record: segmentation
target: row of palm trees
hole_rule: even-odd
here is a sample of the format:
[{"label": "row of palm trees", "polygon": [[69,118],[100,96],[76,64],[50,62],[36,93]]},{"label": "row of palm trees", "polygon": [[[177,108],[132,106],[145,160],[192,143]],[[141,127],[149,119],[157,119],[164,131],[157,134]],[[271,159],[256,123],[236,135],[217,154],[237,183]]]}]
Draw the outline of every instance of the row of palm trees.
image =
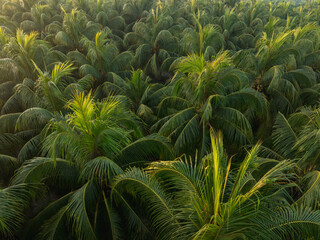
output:
[{"label": "row of palm trees", "polygon": [[320,141],[319,135],[320,123],[319,101],[320,93],[319,67],[320,41],[319,13],[320,6],[318,1],[297,2],[172,0],[162,1],[136,0],[84,0],[12,0],[1,1],[0,32],[0,219],[0,238],[12,239],[317,239],[320,235],[320,175],[319,171]]}]

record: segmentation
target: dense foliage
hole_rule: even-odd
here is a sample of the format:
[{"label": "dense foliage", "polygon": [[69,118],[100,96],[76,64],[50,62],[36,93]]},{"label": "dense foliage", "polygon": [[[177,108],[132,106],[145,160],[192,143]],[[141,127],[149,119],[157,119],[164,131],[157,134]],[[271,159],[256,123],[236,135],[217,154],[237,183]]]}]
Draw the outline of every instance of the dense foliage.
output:
[{"label": "dense foliage", "polygon": [[320,13],[320,1],[310,1],[159,0],[0,0],[0,239],[165,239],[320,239]]}]

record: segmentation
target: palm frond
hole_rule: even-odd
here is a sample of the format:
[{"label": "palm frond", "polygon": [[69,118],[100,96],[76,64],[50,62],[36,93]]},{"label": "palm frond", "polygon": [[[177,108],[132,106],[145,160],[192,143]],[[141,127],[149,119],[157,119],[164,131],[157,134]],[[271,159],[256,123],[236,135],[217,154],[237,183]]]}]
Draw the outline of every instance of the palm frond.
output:
[{"label": "palm frond", "polygon": [[71,196],[68,204],[66,209],[68,216],[69,221],[72,223],[72,228],[74,232],[78,239],[82,240],[83,239],[93,239],[91,240],[98,239],[94,231],[90,221],[88,212],[90,208],[90,206],[94,206],[96,203],[98,195],[98,190],[96,184],[92,181],[88,181],[84,186],[79,189]]},{"label": "palm frond", "polygon": [[86,163],[81,173],[80,177],[87,180],[95,180],[102,185],[103,184],[107,182],[111,183],[113,181],[114,177],[124,172],[123,171],[117,164],[117,163],[106,157],[98,157]]},{"label": "palm frond", "polygon": [[0,189],[0,235],[4,238],[10,238],[15,232],[19,230],[19,228],[23,222],[24,211],[29,205],[32,199],[40,189],[39,190],[39,185],[31,184],[19,184],[8,187],[4,189]]},{"label": "palm frond", "polygon": [[139,196],[140,201],[144,202],[146,207],[145,209],[147,213],[150,217],[153,228],[159,237],[159,239],[168,239],[172,233],[173,227],[177,224],[174,220],[174,216],[173,211],[171,208],[170,201],[165,195],[161,187],[156,180],[152,178],[142,171],[136,168],[133,168],[128,170],[123,174],[117,177],[115,182],[113,186],[113,189],[120,193],[123,191]]}]

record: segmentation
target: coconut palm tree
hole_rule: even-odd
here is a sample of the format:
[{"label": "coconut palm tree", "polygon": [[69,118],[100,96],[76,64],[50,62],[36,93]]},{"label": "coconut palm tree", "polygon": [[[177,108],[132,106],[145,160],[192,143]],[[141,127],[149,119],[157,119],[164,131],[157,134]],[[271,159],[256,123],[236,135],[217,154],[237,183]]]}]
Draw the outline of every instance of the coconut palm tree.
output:
[{"label": "coconut palm tree", "polygon": [[125,99],[128,105],[137,116],[141,118],[144,122],[149,124],[154,123],[157,119],[156,113],[157,101],[157,91],[164,88],[164,86],[158,83],[151,83],[151,78],[147,77],[142,70],[138,69],[138,70],[132,72],[131,78],[125,80],[121,78],[114,75],[111,82],[105,81],[96,91],[96,95],[100,95],[107,96],[113,93],[117,97]]},{"label": "coconut palm tree", "polygon": [[38,34],[35,32],[28,34],[24,33],[23,31],[18,29],[15,37],[11,38],[7,43],[5,47],[8,49],[8,57],[10,54],[10,57],[2,58],[1,61],[2,68],[10,66],[10,68],[6,70],[7,74],[18,82],[22,80],[26,77],[33,79],[35,79],[36,75],[36,71],[34,67],[33,62],[34,62],[43,69],[45,62],[45,56],[48,51],[48,44],[41,40],[37,39]]},{"label": "coconut palm tree", "polygon": [[1,159],[6,167],[3,168],[1,180],[5,181],[6,184],[15,171],[24,161],[34,157],[39,156],[41,147],[41,132],[54,116],[57,112],[62,111],[67,99],[65,85],[71,80],[70,75],[74,69],[68,63],[64,64],[56,64],[51,76],[47,73],[43,73],[37,66],[35,66],[39,73],[39,78],[35,84],[33,80],[27,78],[20,84],[15,87],[15,92],[4,105],[2,109],[2,114],[0,118],[1,125],[0,136],[3,142],[1,149]]},{"label": "coconut palm tree", "polygon": [[300,169],[297,173],[299,177],[297,181],[302,189],[295,192],[293,195],[296,200],[295,204],[298,205],[302,204],[311,208],[318,209],[318,201],[320,197],[318,180],[319,172],[318,162],[319,160],[319,140],[316,133],[319,131],[319,109],[315,108],[316,109],[304,107],[297,112],[292,114],[287,118],[279,112],[275,121],[271,144],[269,147],[264,149],[264,153],[266,157],[273,156],[280,160],[287,158],[297,161]]},{"label": "coconut palm tree", "polygon": [[[62,236],[73,236],[79,239],[98,239],[104,231],[104,223],[109,227],[111,238],[119,237],[120,232],[116,225],[124,209],[131,209],[126,201],[117,202],[122,206],[114,206],[110,197],[110,186],[115,176],[123,172],[126,167],[132,165],[138,165],[157,159],[172,159],[173,155],[169,143],[162,137],[155,135],[141,137],[141,133],[136,120],[125,108],[120,102],[111,96],[101,102],[95,102],[90,93],[86,96],[82,93],[76,93],[73,100],[68,105],[70,112],[67,116],[57,116],[47,128],[47,136],[44,141],[42,152],[45,157],[38,157],[25,162],[23,166],[19,169],[12,182],[13,186],[17,184],[44,183],[52,192],[56,194],[55,201],[42,210],[32,221],[25,236],[26,239],[35,234],[41,239],[58,239]],[[138,219],[134,224],[139,229],[144,226],[142,220]],[[67,221],[74,230],[69,231],[65,224]],[[38,224],[45,221],[40,230]],[[61,195],[61,190],[67,193]],[[129,224],[133,224],[130,219]],[[135,211],[130,213],[134,215]],[[107,213],[108,217],[103,214]]]},{"label": "coconut palm tree", "polygon": [[193,28],[185,28],[182,34],[182,38],[180,43],[185,54],[196,54],[200,55],[203,54],[206,60],[209,60],[221,50],[224,48],[225,44],[224,36],[218,27],[211,24],[208,24],[204,26],[200,23],[200,15],[196,16],[193,16],[197,30]]},{"label": "coconut palm tree", "polygon": [[319,71],[319,36],[320,9],[318,1],[268,2],[264,1],[168,0],[3,0],[0,4],[0,239],[261,239],[318,239],[319,233],[319,117],[320,78]]},{"label": "coconut palm tree", "polygon": [[124,38],[124,43],[127,48],[135,51],[134,66],[143,69],[149,75],[158,80],[167,80],[167,77],[162,70],[161,66],[165,63],[166,59],[171,59],[171,64],[172,60],[171,57],[177,57],[179,49],[178,39],[169,31],[174,27],[174,23],[172,17],[163,15],[156,12],[152,12],[149,22],[145,23],[141,21],[135,23],[132,29],[133,31],[126,34]]},{"label": "coconut palm tree", "polygon": [[[168,162],[155,162],[148,167],[147,173],[135,168],[128,170],[117,177],[113,185],[112,194],[132,194],[146,205],[145,211],[151,222],[158,239],[237,239],[241,238],[254,239],[258,236],[261,239],[269,239],[271,235],[277,239],[282,239],[289,236],[299,236],[303,230],[306,236],[314,236],[312,231],[317,231],[320,218],[319,211],[304,210],[290,206],[284,196],[285,191],[280,183],[285,182],[289,183],[294,176],[289,170],[295,165],[289,161],[276,161],[269,159],[262,159],[258,157],[259,145],[254,146],[237,169],[231,170],[231,157],[229,160],[223,148],[222,134],[211,131],[211,152],[202,159],[196,159],[184,157]],[[264,167],[271,163],[268,168]]]},{"label": "coconut palm tree", "polygon": [[266,114],[267,104],[265,98],[258,92],[250,88],[250,81],[244,73],[232,67],[228,52],[221,52],[211,61],[205,61],[203,56],[192,55],[183,59],[178,65],[176,76],[172,81],[172,83],[175,93],[163,99],[159,106],[159,115],[161,119],[153,126],[154,130],[158,129],[159,133],[170,138],[173,142],[176,153],[181,154],[187,151],[194,150],[194,147],[198,148],[201,156],[204,156],[208,148],[208,127],[212,126],[217,129],[222,129],[225,135],[225,140],[230,144],[245,144],[253,141],[252,128],[250,121],[255,116],[262,116]]}]

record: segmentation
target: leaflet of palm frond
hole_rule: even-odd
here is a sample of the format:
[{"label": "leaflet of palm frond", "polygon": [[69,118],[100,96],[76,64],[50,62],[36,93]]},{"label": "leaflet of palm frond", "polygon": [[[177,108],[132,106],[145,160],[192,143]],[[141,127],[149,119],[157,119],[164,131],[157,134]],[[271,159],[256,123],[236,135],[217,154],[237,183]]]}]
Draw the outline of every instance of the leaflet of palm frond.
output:
[{"label": "leaflet of palm frond", "polygon": [[[127,33],[134,31],[132,30],[135,23],[136,22],[132,22],[128,24],[126,24],[124,31],[126,32],[124,33]],[[122,17],[124,17],[123,15]],[[127,20],[125,21],[127,22]]]},{"label": "leaflet of palm frond", "polygon": [[218,79],[209,83],[209,86],[213,88],[211,92],[211,93],[216,94],[222,94],[220,95],[230,94],[236,91],[240,91],[240,90],[249,88],[252,84],[252,79],[250,79],[246,73],[234,68],[228,68],[224,71],[222,70]]},{"label": "leaflet of palm frond", "polygon": [[220,30],[216,26],[208,25],[204,27],[203,32],[203,42],[205,45],[206,46],[213,46],[217,52],[221,51],[224,48],[225,44],[225,39],[223,35],[221,34]]},{"label": "leaflet of palm frond", "polygon": [[9,39],[7,35],[6,30],[4,28],[0,27],[0,44],[1,44],[0,46],[3,47],[8,43]]},{"label": "leaflet of palm frond", "polygon": [[[140,100],[142,101],[146,100],[147,96],[147,90],[148,92],[149,88],[152,88],[152,84],[150,84],[150,81],[151,79],[145,75],[143,71],[140,69],[137,70],[132,72],[132,75],[130,79],[127,80],[129,81],[128,83],[126,87],[127,87],[128,94],[131,98],[136,100],[136,101]],[[132,94],[131,92],[130,94],[130,90],[133,90]]]},{"label": "leaflet of palm frond", "polygon": [[120,49],[124,49],[126,48],[123,40],[125,36],[125,33],[123,31],[119,30],[112,30],[112,34],[110,34],[110,38],[119,50]]},{"label": "leaflet of palm frond", "polygon": [[[232,52],[236,52],[237,48],[235,44],[233,43],[232,38],[231,40],[227,40],[226,43],[226,49],[228,49]],[[233,41],[236,42],[236,40]]]},{"label": "leaflet of palm frond", "polygon": [[134,204],[132,200],[127,194],[114,191],[112,202],[117,206],[117,211],[119,211],[121,217],[125,212],[128,217],[126,219],[126,225],[127,229],[131,229],[128,231],[132,231],[135,233],[132,240],[135,240],[152,238],[152,234],[150,230],[150,226],[144,221],[144,215],[141,207]]},{"label": "leaflet of palm frond", "polygon": [[196,114],[190,119],[189,119],[182,124],[177,128],[177,131],[173,131],[169,136],[172,141],[174,141],[174,149],[177,155],[183,154],[184,153],[188,153],[194,150],[198,144],[202,132],[200,121],[201,121],[200,116]]},{"label": "leaflet of palm frond", "polygon": [[[135,105],[131,99],[127,96],[123,94],[115,94],[114,92],[110,93],[107,95],[101,94],[96,91],[95,96],[95,97],[100,98],[104,98],[108,96],[113,95],[114,99],[121,102],[124,107],[132,111],[132,112],[128,114],[131,114],[133,117],[133,113],[134,114],[139,117],[135,111]],[[138,125],[133,124],[132,126],[134,131],[131,133],[136,132],[132,135],[136,135],[140,137],[143,135],[141,135],[143,131],[142,130],[144,127],[144,123],[142,123],[141,119],[139,119],[137,118]],[[129,126],[133,123],[129,121],[130,122],[127,124],[121,125],[124,126],[127,128],[132,128]],[[129,119],[124,119],[126,120],[124,122]]]},{"label": "leaflet of palm frond", "polygon": [[0,100],[0,113],[3,105],[4,105],[5,101],[1,99]]},{"label": "leaflet of palm frond", "polygon": [[22,138],[25,142],[30,140],[32,138],[38,134],[39,134],[39,130],[31,129],[33,130],[28,130],[17,132],[15,135],[18,137]]},{"label": "leaflet of palm frond", "polygon": [[232,33],[234,36],[238,36],[242,34],[242,33],[246,31],[247,27],[247,26],[244,22],[240,20],[240,21],[238,20],[237,22],[232,25],[230,29]]},{"label": "leaflet of palm frond", "polygon": [[74,47],[74,43],[73,42],[69,37],[64,31],[60,31],[56,34],[55,39],[56,43],[61,45],[69,47],[68,46]]},{"label": "leaflet of palm frond", "polygon": [[11,113],[13,114],[9,114],[1,115],[0,118],[0,134],[5,133],[15,133],[15,125],[17,120],[20,115],[20,113]]},{"label": "leaflet of palm frond", "polygon": [[41,136],[40,134],[33,137],[27,142],[25,144],[20,150],[17,158],[20,164],[22,164],[27,160],[32,159],[35,157],[39,156],[41,152]]},{"label": "leaflet of palm frond", "polygon": [[18,153],[21,148],[25,143],[25,142],[22,138],[10,133],[2,133],[4,134],[0,134],[0,153],[3,154],[13,156],[17,156]]}]

